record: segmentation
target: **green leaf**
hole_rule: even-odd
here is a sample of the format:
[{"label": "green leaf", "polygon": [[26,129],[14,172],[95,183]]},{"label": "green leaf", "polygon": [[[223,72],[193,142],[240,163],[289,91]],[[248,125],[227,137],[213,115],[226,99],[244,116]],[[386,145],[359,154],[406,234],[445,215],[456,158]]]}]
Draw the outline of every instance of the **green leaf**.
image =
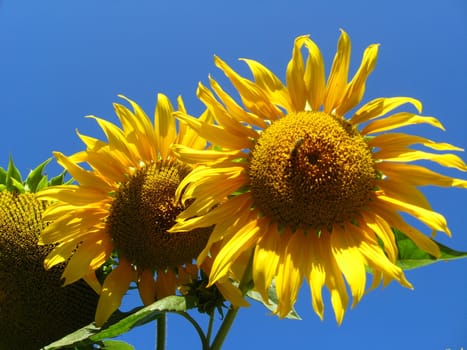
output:
[{"label": "green leaf", "polygon": [[107,340],[103,342],[103,347],[99,348],[101,349],[110,350],[134,350],[135,348],[131,345],[127,343],[122,341],[111,340]]},{"label": "green leaf", "polygon": [[107,338],[112,338],[120,335],[138,326],[151,322],[161,316],[166,312],[173,311],[181,312],[194,307],[194,304],[191,298],[180,296],[169,296],[143,308],[137,308],[127,313],[116,312],[106,324],[101,328],[96,327],[94,323],[84,327],[43,348],[45,350],[79,347],[99,342]]},{"label": "green leaf", "polygon": [[467,257],[467,252],[456,251],[434,240],[432,241],[440,247],[441,255],[438,259],[422,250],[407,236],[402,232],[396,229],[393,229],[399,251],[397,263],[402,269],[407,270],[424,266],[440,261],[445,261]]},{"label": "green leaf", "polygon": [[[249,290],[246,294],[250,298],[263,304],[268,309],[273,312],[277,309],[278,301],[275,285],[275,281],[273,281],[268,291],[269,302],[266,303],[259,292],[253,290]],[[301,318],[295,310],[296,309],[292,309],[286,317],[286,318],[290,319],[301,320]]]},{"label": "green leaf", "polygon": [[36,167],[35,169],[31,170],[28,176],[25,181],[28,190],[32,192],[36,192],[38,189],[38,185],[46,179],[45,181],[47,181],[47,177],[43,174],[45,166],[51,162],[52,158],[50,158],[45,161]]}]

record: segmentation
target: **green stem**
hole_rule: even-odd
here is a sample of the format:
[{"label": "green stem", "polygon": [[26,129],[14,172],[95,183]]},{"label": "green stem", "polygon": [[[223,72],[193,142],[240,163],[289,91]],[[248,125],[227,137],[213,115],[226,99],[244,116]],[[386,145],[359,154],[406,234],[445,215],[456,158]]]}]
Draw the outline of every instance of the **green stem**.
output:
[{"label": "green stem", "polygon": [[209,314],[209,320],[208,327],[206,336],[208,343],[210,343],[212,334],[213,327],[214,321],[214,317],[215,313],[214,311]]},{"label": "green stem", "polygon": [[210,348],[210,350],[220,350],[226,337],[229,331],[238,312],[239,308],[232,305],[231,306],[218,332]]},{"label": "green stem", "polygon": [[164,312],[157,320],[157,335],[156,346],[156,350],[165,350],[166,334],[166,315]]},{"label": "green stem", "polygon": [[209,343],[206,337],[205,336],[203,331],[199,325],[187,312],[179,311],[175,311],[173,312],[182,316],[190,322],[194,327],[198,333],[201,341],[202,343],[202,349],[205,350],[209,350]]},{"label": "green stem", "polygon": [[[239,307],[231,305],[229,310],[211,346],[210,350],[219,350],[222,346],[225,339],[234,321],[239,310]],[[244,296],[249,288],[249,286],[252,280],[252,270],[253,254],[251,254],[249,261],[238,287]]]}]

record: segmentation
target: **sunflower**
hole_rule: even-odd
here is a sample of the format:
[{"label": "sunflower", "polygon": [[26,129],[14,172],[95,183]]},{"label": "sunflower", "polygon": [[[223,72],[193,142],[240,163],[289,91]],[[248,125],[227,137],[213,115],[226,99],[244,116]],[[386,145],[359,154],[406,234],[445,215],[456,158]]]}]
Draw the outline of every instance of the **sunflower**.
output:
[{"label": "sunflower", "polygon": [[406,221],[401,214],[413,216],[434,232],[440,231],[450,235],[445,218],[433,210],[417,186],[430,185],[467,188],[467,181],[442,175],[412,162],[426,159],[442,166],[467,171],[467,165],[456,155],[409,148],[414,144],[437,151],[460,151],[457,147],[413,135],[392,131],[400,127],[415,124],[427,124],[442,129],[442,124],[434,117],[394,110],[405,104],[411,105],[420,113],[423,106],[417,99],[406,97],[377,98],[363,105],[348,117],[344,115],[359,105],[363,97],[367,78],[374,68],[378,53],[378,44],[370,45],[364,52],[360,67],[349,82],[348,77],[351,46],[349,36],[342,30],[327,82],[322,55],[316,44],[307,35],[296,38],[291,57],[286,70],[286,84],[258,61],[243,59],[252,72],[253,80],[242,77],[217,56],[215,62],[237,90],[244,107],[237,103],[214,79],[210,78],[211,89],[199,84],[198,96],[215,118],[215,122],[206,122],[179,111],[176,116],[217,147],[209,150],[195,150],[183,145],[174,145],[174,150],[184,162],[201,164],[181,181],[177,194],[183,200],[192,202],[189,208],[179,215],[171,231],[177,232],[215,226],[207,245],[198,258],[202,262],[215,242],[221,242],[222,246],[213,263],[210,278],[210,284],[223,278],[236,264],[241,255],[248,254],[252,257],[252,277],[255,289],[267,300],[268,290],[274,280],[278,298],[277,315],[284,318],[291,310],[304,280],[310,285],[313,309],[322,320],[324,312],[322,289],[327,286],[337,322],[341,324],[349,301],[349,289],[354,305],[358,303],[367,288],[367,268],[374,274],[372,287],[395,280],[404,286],[412,288],[396,262],[398,252],[392,228],[400,229],[423,250],[434,256],[440,256],[439,248],[434,242]]},{"label": "sunflower", "polygon": [[[0,349],[29,349],[36,350],[92,322],[99,296],[84,280],[79,280],[63,288],[60,280],[65,265],[61,264],[46,272],[43,266],[43,260],[54,246],[37,246],[40,232],[47,226],[42,217],[44,211],[49,204],[44,201],[39,201],[35,196],[36,189],[48,185],[48,179],[41,171],[50,160],[35,168],[24,182],[11,160],[7,172],[0,168],[0,279],[1,283],[0,288]],[[60,177],[56,177],[54,182],[60,182]]]},{"label": "sunflower", "polygon": [[[114,104],[116,114],[122,125],[121,129],[111,122],[92,116],[103,130],[108,141],[78,134],[87,149],[70,156],[57,152],[53,153],[58,161],[78,183],[53,187],[40,192],[39,198],[56,202],[46,210],[44,218],[52,222],[41,235],[40,244],[58,244],[43,262],[47,268],[63,262],[68,262],[63,274],[66,286],[82,277],[91,283],[95,271],[112,257],[116,266],[104,280],[94,320],[99,327],[120,305],[123,296],[132,282],[136,282],[142,302],[146,305],[174,293],[178,287],[187,283],[197,276],[198,269],[192,262],[204,247],[212,228],[195,229],[188,233],[170,234],[166,232],[175,222],[175,218],[185,207],[174,202],[175,190],[183,178],[192,170],[191,166],[177,160],[170,148],[173,142],[201,150],[207,143],[183,124],[176,126],[172,105],[166,96],[159,94],[153,124],[143,110],[134,102],[127,99],[133,111],[120,104]],[[181,97],[178,101],[180,110],[185,112]],[[78,164],[85,162],[89,171]]]}]

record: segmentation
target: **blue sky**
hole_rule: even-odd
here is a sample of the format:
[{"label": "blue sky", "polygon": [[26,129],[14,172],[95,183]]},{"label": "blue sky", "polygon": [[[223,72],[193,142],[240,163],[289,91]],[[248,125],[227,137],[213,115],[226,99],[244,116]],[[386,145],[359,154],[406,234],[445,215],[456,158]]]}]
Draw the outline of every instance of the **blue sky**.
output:
[{"label": "blue sky", "polygon": [[[438,117],[446,127],[446,132],[426,127],[408,129],[426,137],[467,148],[467,4],[464,0],[426,1],[313,1],[239,0],[235,1],[73,0],[2,0],[0,4],[0,91],[2,134],[0,141],[0,166],[6,167],[10,153],[23,173],[50,156],[53,149],[68,154],[83,149],[74,129],[86,134],[100,136],[98,128],[93,121],[82,117],[93,114],[115,121],[112,105],[121,93],[137,101],[149,113],[153,113],[156,93],[163,92],[173,100],[181,93],[190,112],[194,114],[201,112],[202,104],[194,98],[198,81],[207,82],[208,73],[221,80],[222,74],[213,65],[213,55],[217,54],[241,72],[247,72],[238,57],[258,59],[283,79],[294,37],[308,33],[322,50],[328,69],[334,55],[340,28],[346,29],[353,41],[352,70],[358,66],[364,48],[373,42],[381,43],[378,63],[368,82],[365,101],[382,96],[412,96],[424,101],[424,114]],[[436,264],[406,273],[416,290],[411,291],[393,283],[384,289],[379,288],[366,295],[357,307],[347,313],[342,326],[337,326],[328,302],[324,323],[313,313],[307,287],[303,289],[296,307],[303,321],[279,320],[258,304],[241,311],[225,344],[225,349],[289,348],[298,349],[409,349],[458,350],[467,348],[467,260]],[[451,239],[439,235],[439,240],[457,249],[467,251],[467,230],[465,221],[467,198],[465,190],[430,188],[423,190],[435,208],[446,216],[453,235]],[[195,332],[178,316],[170,315],[168,327],[168,349],[197,349],[199,344]],[[154,348],[154,323],[126,334],[123,338],[142,350]],[[443,171],[448,175],[466,178],[466,173]],[[47,168],[52,176],[60,170],[53,164]],[[136,303],[131,296],[124,303],[128,307]]]}]

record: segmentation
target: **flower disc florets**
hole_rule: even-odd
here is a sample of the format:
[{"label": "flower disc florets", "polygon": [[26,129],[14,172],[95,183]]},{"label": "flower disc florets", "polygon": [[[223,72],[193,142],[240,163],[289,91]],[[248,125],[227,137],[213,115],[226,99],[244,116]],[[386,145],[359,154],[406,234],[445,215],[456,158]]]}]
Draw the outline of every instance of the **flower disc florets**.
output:
[{"label": "flower disc florets", "polygon": [[174,201],[174,195],[177,187],[183,178],[187,175],[191,168],[180,163],[153,163],[138,171],[116,191],[107,222],[108,229],[117,250],[139,268],[160,269],[177,266],[190,262],[196,257],[206,244],[211,230],[203,229],[182,233],[170,233],[166,231],[173,226],[176,216],[185,208]]},{"label": "flower disc florets", "polygon": [[0,349],[38,349],[91,322],[93,318],[98,299],[98,295],[82,279],[63,288],[61,276],[65,266],[59,265],[48,271],[43,268],[43,260],[54,246],[37,246],[39,235],[46,225],[42,217],[47,204],[36,199],[34,193],[12,193],[6,190],[0,192],[0,279],[1,283],[0,288]]},{"label": "flower disc florets", "polygon": [[363,137],[345,120],[320,112],[301,112],[290,114],[274,123],[262,133],[251,153],[249,172],[251,184],[251,193],[263,214],[275,219],[279,224],[287,227],[319,230],[352,219],[370,200],[377,174],[374,168],[371,152]]}]

